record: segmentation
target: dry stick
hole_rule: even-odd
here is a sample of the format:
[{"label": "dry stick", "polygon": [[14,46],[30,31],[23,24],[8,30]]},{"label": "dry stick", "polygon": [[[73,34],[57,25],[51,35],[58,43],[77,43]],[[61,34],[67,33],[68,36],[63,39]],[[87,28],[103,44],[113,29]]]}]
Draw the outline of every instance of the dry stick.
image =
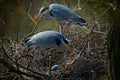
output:
[{"label": "dry stick", "polygon": [[28,69],[30,65],[32,62],[32,61],[31,59],[26,68]]},{"label": "dry stick", "polygon": [[[97,24],[97,23],[96,21],[92,28],[89,35],[88,36],[87,40],[84,46],[81,51],[76,58],[72,61],[71,62],[71,63],[66,66],[64,70],[63,69],[61,72],[58,76],[57,78],[59,78],[62,73],[64,73],[64,71],[65,69],[66,71],[66,68],[70,65],[74,64],[77,59],[81,56],[85,49],[91,37],[91,33],[92,34],[94,29]],[[111,8],[109,7],[96,19],[98,20]],[[86,3],[84,4],[86,4],[88,0],[86,0]]]},{"label": "dry stick", "polygon": [[[17,60],[16,58],[16,63],[18,63],[18,59],[19,60],[23,58],[28,56],[31,57],[33,56],[26,54],[22,56],[20,56]],[[31,59],[30,62],[28,64],[27,68],[28,68],[31,62]]]},{"label": "dry stick", "polygon": [[86,0],[83,4],[81,8],[81,9],[85,9],[84,8],[86,5],[88,1],[89,0]]},{"label": "dry stick", "polygon": [[78,8],[80,8],[80,0],[78,0]]},{"label": "dry stick", "polygon": [[[28,71],[34,74],[35,76],[41,78],[42,75],[43,77],[49,77],[49,75],[45,74],[45,73],[37,72],[30,69],[28,69],[15,62],[15,61],[12,60],[7,54],[4,47],[3,46],[0,48],[0,51],[1,51],[1,60],[7,63],[5,64],[5,66],[8,66],[9,69],[12,69],[12,68],[16,70],[16,67],[14,66],[13,65],[17,64],[22,69],[26,70],[26,71]],[[38,76],[38,75],[40,75]],[[3,64],[3,63],[2,63]],[[7,65],[6,65],[7,64]],[[14,67],[14,68],[13,67]],[[27,73],[26,74],[27,74]]]},{"label": "dry stick", "polygon": [[86,42],[84,46],[78,55],[78,57],[80,57],[84,51],[91,37],[91,33],[92,34],[94,29],[97,24],[95,23],[92,28],[89,34]]},{"label": "dry stick", "polygon": [[[16,73],[17,74],[21,74],[26,76],[36,78],[34,79],[39,79],[43,80],[41,77],[35,74],[32,74],[28,73],[30,74],[20,71],[17,70],[14,63],[16,62],[11,61],[11,60],[7,54],[3,46],[0,47],[1,54],[0,63],[4,65],[6,67],[12,72]],[[18,66],[19,66],[19,65],[18,64]]]},{"label": "dry stick", "polygon": [[95,27],[96,26],[98,25],[97,22],[107,11],[112,7],[110,5],[97,19],[92,28],[89,35],[88,36],[87,40],[84,46],[76,58],[72,61],[71,62],[69,65],[74,64],[72,63],[76,63],[75,62],[83,53],[84,52],[87,45],[91,37],[91,33],[92,34]]},{"label": "dry stick", "polygon": [[[93,26],[91,31],[89,35],[88,34],[88,39],[86,43],[81,51],[79,55],[81,56],[83,54],[81,54],[84,50],[86,47],[90,37],[93,32],[93,31],[96,25],[97,26],[98,25],[97,22],[95,22],[95,25]],[[112,6],[109,6],[97,19],[97,20],[95,21],[98,21],[111,7]]]},{"label": "dry stick", "polygon": [[40,18],[38,22],[35,22],[33,18],[31,17],[29,13],[27,13],[27,14],[34,23],[35,24],[32,30],[28,35],[24,37],[24,39],[31,36],[32,35],[33,35],[38,26],[38,25],[40,22],[42,18]]},{"label": "dry stick", "polygon": [[94,29],[96,25],[96,23],[95,23],[90,32],[90,34],[89,34],[86,42],[80,53],[78,55],[74,60],[72,60],[70,64],[67,64],[67,65],[61,72],[57,77],[58,79],[63,72],[64,74],[64,72],[68,67],[70,65],[74,64],[76,61],[82,54],[85,50],[89,41],[91,37],[91,33],[92,34]]},{"label": "dry stick", "polygon": [[31,16],[30,13],[32,5],[32,3],[30,3],[30,6],[28,12],[24,14],[27,14],[30,19],[31,19],[34,24],[34,26],[32,30],[24,39],[27,37],[31,36],[31,34],[32,36],[34,32],[38,26],[39,22],[40,24],[41,19],[41,17],[37,23]]},{"label": "dry stick", "polygon": [[[91,37],[91,33],[92,34],[94,29],[96,25],[96,23],[95,23],[92,28],[89,34],[85,44],[80,52],[75,59],[70,62],[72,63],[67,64],[65,68],[66,69],[69,65],[73,65],[76,61],[78,59],[79,59],[85,50],[89,41]],[[63,72],[62,71],[62,73],[63,73]]]},{"label": "dry stick", "polygon": [[99,31],[93,30],[94,34],[95,33],[106,35],[107,33]]},{"label": "dry stick", "polygon": [[0,58],[0,63],[4,65],[6,67],[12,72],[17,73],[15,74],[20,74],[24,75],[28,77],[31,77],[35,79],[39,79],[43,80],[41,77],[34,74],[32,74],[28,73],[30,74],[20,71],[17,70],[16,67],[15,68],[12,64],[8,65],[9,61],[6,62],[5,60],[1,59]]},{"label": "dry stick", "polygon": [[[23,58],[27,56],[31,56],[27,54],[25,55],[24,55],[18,58],[16,61],[16,63],[19,63],[18,62],[18,60]],[[17,64],[16,65],[18,71],[20,71],[19,65]],[[22,80],[24,79],[21,73],[19,73],[20,76]],[[28,67],[27,66],[27,68],[28,68]]]},{"label": "dry stick", "polygon": [[31,19],[34,24],[37,24],[37,22],[33,19],[29,13],[26,13],[30,19]]},{"label": "dry stick", "polygon": [[35,23],[33,24],[37,24],[35,20],[31,17],[30,12],[32,7],[32,3],[30,1],[30,6],[28,12],[26,13],[30,19]]},{"label": "dry stick", "polygon": [[30,13],[32,7],[32,3],[30,1],[30,7],[29,5],[28,13]]},{"label": "dry stick", "polygon": [[[24,79],[21,73],[20,73],[20,69],[18,65],[16,64],[17,70],[19,73],[18,73],[20,76],[22,80],[24,80]],[[18,60],[16,60],[16,62],[17,64]]]},{"label": "dry stick", "polygon": [[52,59],[50,55],[49,57],[49,72],[50,80],[52,80],[51,73],[51,59]]},{"label": "dry stick", "polygon": [[[88,38],[84,46],[81,51],[76,58],[72,61],[71,61],[70,65],[74,63],[75,63],[76,60],[81,56],[85,49],[87,45],[89,40],[90,40],[91,35],[96,25],[94,25],[91,30],[90,35],[89,33]],[[61,72],[57,77],[58,79],[63,72],[64,74],[64,72],[69,65],[69,63],[65,68],[65,69],[61,71]]]}]

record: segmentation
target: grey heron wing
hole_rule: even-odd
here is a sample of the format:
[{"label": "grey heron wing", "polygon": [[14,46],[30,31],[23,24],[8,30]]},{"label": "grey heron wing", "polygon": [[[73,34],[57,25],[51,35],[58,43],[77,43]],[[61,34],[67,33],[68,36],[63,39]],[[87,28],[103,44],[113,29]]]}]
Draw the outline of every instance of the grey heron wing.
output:
[{"label": "grey heron wing", "polygon": [[61,41],[61,39],[60,38],[56,38],[55,40],[57,45],[60,45]]},{"label": "grey heron wing", "polygon": [[51,13],[53,17],[58,21],[66,20],[64,21],[68,20],[67,21],[77,16],[76,15],[76,14],[69,10],[70,9],[58,8],[52,8],[54,9],[50,9],[50,15]]},{"label": "grey heron wing", "polygon": [[86,23],[86,21],[81,17],[77,14],[67,7],[62,5],[56,4],[51,4],[49,7],[50,14],[59,22],[65,21],[69,22],[73,21],[71,22],[80,23]]}]

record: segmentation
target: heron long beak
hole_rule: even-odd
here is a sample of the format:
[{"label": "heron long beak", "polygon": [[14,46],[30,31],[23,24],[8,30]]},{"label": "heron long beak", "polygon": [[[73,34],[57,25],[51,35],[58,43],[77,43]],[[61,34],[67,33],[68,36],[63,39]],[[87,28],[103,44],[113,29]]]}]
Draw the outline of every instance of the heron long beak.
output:
[{"label": "heron long beak", "polygon": [[34,20],[37,20],[40,16],[41,18],[41,15],[43,14],[39,13],[34,17]]}]

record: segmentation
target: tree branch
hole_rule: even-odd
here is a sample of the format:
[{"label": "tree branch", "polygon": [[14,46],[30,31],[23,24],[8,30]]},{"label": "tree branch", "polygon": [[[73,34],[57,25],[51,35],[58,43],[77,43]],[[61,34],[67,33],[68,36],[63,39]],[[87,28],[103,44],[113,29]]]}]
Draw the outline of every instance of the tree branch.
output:
[{"label": "tree branch", "polygon": [[[16,73],[17,74],[26,75],[24,76],[32,77],[36,79],[38,79],[38,78],[42,80],[44,80],[41,78],[42,76],[46,78],[47,77],[48,77],[50,76],[44,73],[36,72],[30,69],[26,68],[15,62],[8,56],[6,52],[4,47],[2,46],[0,46],[0,56],[1,54],[0,59],[0,63],[4,65],[6,67],[12,72]],[[17,69],[16,65],[20,68],[24,70],[25,72],[21,71]],[[27,74],[29,73],[25,73],[27,72],[29,72],[28,71],[32,73]]]}]

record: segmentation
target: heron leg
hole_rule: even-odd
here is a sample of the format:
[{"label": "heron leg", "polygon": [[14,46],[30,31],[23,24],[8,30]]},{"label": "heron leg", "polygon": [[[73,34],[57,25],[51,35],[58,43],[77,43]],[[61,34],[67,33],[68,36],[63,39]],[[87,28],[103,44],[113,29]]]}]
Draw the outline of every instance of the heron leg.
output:
[{"label": "heron leg", "polygon": [[70,30],[70,23],[67,23],[64,29],[66,31],[64,31],[70,40],[71,31]]},{"label": "heron leg", "polygon": [[59,25],[59,31],[61,34],[61,25]]},{"label": "heron leg", "polygon": [[59,26],[59,31],[62,35],[64,32],[63,26]]}]

